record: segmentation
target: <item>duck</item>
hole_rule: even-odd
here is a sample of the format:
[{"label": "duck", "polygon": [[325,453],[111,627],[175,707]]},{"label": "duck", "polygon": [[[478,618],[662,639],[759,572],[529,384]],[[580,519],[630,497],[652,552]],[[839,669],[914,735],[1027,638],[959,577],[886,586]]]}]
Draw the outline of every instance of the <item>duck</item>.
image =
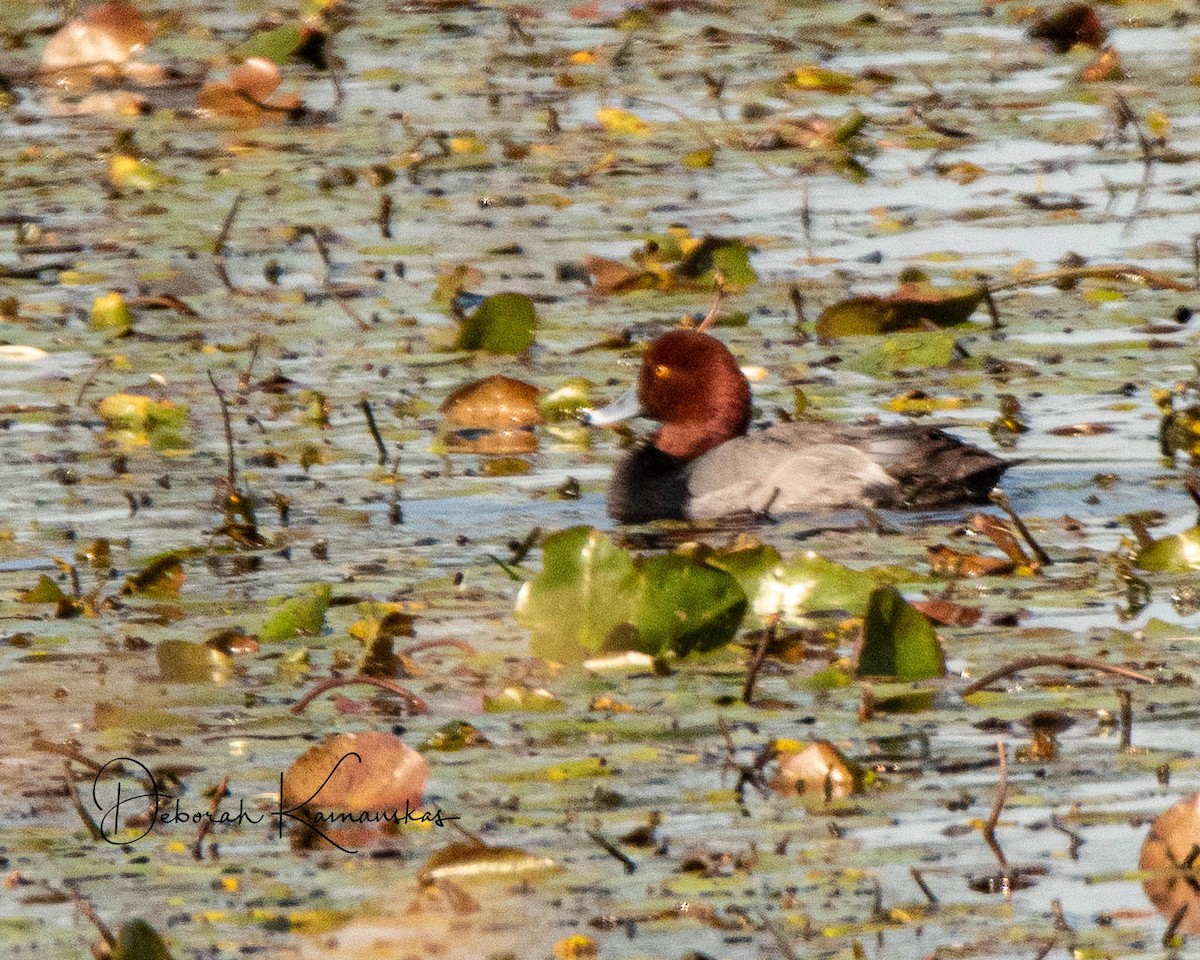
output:
[{"label": "duck", "polygon": [[644,352],[636,387],[606,407],[588,412],[585,420],[601,427],[642,415],[659,422],[661,427],[622,458],[614,469],[607,499],[608,514],[618,523],[635,524],[661,520],[713,520],[743,516],[767,519],[790,513],[859,508],[934,510],[985,501],[1011,463],[933,427],[912,424],[792,422],[750,432],[751,396],[749,384],[733,355],[719,339],[697,329],[676,329],[656,338]]}]

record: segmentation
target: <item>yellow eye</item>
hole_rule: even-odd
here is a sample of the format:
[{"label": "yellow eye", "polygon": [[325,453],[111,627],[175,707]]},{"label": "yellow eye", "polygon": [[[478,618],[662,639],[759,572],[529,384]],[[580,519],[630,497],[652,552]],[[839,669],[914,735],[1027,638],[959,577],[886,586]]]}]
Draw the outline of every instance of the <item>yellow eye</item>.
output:
[{"label": "yellow eye", "polygon": [[655,367],[653,372],[655,379],[665,379],[669,377],[670,373],[670,368],[666,365],[661,364],[656,366]]}]

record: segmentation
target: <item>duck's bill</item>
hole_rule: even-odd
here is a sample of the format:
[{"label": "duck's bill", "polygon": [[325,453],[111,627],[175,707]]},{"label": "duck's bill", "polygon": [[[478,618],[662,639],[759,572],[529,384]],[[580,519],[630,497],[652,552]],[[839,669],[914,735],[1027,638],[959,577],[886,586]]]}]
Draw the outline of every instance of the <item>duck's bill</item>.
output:
[{"label": "duck's bill", "polygon": [[613,424],[639,416],[642,412],[636,389],[631,389],[612,403],[601,409],[587,411],[584,419],[587,424],[597,426],[604,426]]}]

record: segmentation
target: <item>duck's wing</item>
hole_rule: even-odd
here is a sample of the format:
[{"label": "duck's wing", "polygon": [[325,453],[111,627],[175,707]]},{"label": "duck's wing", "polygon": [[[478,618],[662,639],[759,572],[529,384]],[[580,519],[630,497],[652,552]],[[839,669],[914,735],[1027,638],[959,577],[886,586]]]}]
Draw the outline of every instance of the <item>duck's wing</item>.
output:
[{"label": "duck's wing", "polygon": [[774,429],[728,441],[689,464],[687,470],[688,503],[687,516],[692,519],[713,519],[739,513],[772,514],[890,503],[900,496],[899,482],[865,452],[850,444],[798,442],[787,430]]},{"label": "duck's wing", "polygon": [[885,425],[798,423],[774,427],[766,433],[786,436],[791,443],[821,443],[853,446],[886,471],[898,483],[899,493],[895,500],[881,505],[920,508],[946,506],[957,503],[984,501],[1011,463],[933,427],[907,424]]}]

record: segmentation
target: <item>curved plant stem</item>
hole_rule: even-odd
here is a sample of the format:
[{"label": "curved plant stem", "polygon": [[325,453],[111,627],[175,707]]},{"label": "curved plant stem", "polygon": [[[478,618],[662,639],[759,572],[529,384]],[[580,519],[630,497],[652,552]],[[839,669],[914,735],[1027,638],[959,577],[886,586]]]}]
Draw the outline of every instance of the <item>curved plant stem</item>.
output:
[{"label": "curved plant stem", "polygon": [[961,692],[961,696],[966,697],[985,688],[997,680],[1032,668],[1046,666],[1057,666],[1079,669],[1090,669],[1132,679],[1140,682],[1154,684],[1154,678],[1138,671],[1092,659],[1069,656],[1044,656],[1023,658],[996,670],[973,682]]},{"label": "curved plant stem", "polygon": [[325,692],[338,687],[361,684],[372,685],[399,695],[405,699],[411,712],[417,714],[427,712],[427,705],[422,698],[391,680],[363,675],[356,675],[347,677],[334,677],[320,682],[300,699],[291,709],[292,713],[297,715],[303,712],[312,701]]}]

